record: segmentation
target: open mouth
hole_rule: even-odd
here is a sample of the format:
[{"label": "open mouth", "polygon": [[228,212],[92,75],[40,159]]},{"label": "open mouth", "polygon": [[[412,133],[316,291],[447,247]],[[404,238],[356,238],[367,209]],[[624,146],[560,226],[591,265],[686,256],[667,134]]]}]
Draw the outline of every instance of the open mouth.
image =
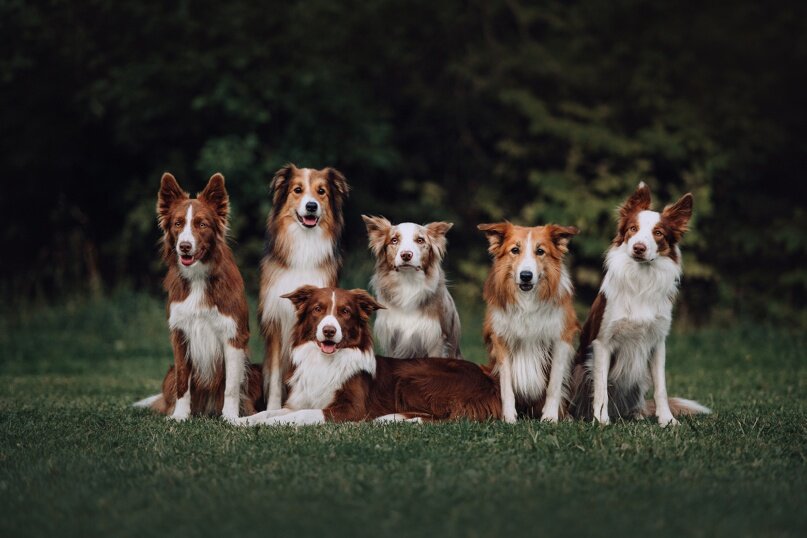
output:
[{"label": "open mouth", "polygon": [[326,340],[318,342],[319,347],[322,353],[330,355],[336,351],[336,343],[330,340]]},{"label": "open mouth", "polygon": [[520,282],[519,287],[522,291],[529,291],[533,289],[534,288],[534,284],[530,283],[521,283]]},{"label": "open mouth", "polygon": [[308,215],[308,214],[301,216],[297,213],[297,218],[302,225],[307,228],[311,228],[315,227],[318,223],[319,217],[312,215]]},{"label": "open mouth", "polygon": [[196,259],[193,255],[181,254],[179,258],[180,258],[180,263],[184,266],[189,266],[193,264],[196,260]]}]

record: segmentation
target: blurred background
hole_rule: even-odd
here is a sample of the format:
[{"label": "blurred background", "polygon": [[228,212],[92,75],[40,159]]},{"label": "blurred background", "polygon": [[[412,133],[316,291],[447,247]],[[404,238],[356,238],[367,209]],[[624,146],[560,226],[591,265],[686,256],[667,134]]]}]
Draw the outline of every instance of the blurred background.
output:
[{"label": "blurred background", "polygon": [[677,322],[691,325],[747,319],[803,326],[807,321],[807,218],[804,175],[807,157],[804,74],[807,63],[807,4],[609,1],[348,1],[316,0],[275,2],[0,1],[0,159],[2,163],[0,297],[6,311],[88,297],[108,297],[122,290],[159,298],[162,273],[154,206],[161,172],[172,171],[186,190],[198,192],[215,170],[225,174],[232,204],[232,244],[252,297],[256,296],[265,220],[271,204],[267,186],[275,170],[288,161],[307,167],[335,166],[346,175],[353,189],[346,210],[344,285],[365,287],[373,267],[360,214],[381,214],[395,221],[453,221],[446,267],[461,309],[474,315],[482,309],[481,288],[489,263],[477,223],[508,219],[526,225],[552,222],[579,226],[569,259],[582,311],[594,296],[601,278],[602,255],[614,233],[614,208],[642,179],[651,185],[658,208],[690,190],[695,196],[695,220],[683,243],[685,275]]}]

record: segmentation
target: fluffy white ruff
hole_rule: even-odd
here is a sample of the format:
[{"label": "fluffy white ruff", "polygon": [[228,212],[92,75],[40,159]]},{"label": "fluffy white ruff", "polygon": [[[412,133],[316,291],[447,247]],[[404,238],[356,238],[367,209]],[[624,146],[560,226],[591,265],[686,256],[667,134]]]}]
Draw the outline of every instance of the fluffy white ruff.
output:
[{"label": "fluffy white ruff", "polygon": [[169,310],[169,326],[171,330],[181,331],[185,336],[189,356],[192,361],[193,372],[202,381],[208,383],[214,378],[217,369],[223,360],[225,345],[236,336],[237,328],[236,322],[232,317],[221,314],[216,306],[210,307],[204,304],[205,300],[206,279],[190,280],[190,293],[184,301],[171,303]]},{"label": "fluffy white ruff", "polygon": [[294,348],[291,355],[295,370],[289,381],[290,390],[285,408],[293,410],[325,408],[332,402],[337,391],[352,377],[361,372],[366,372],[375,377],[376,363],[374,352],[351,348],[338,349],[332,356],[323,354],[316,342],[307,342]]},{"label": "fluffy white ruff", "polygon": [[[436,293],[443,278],[442,268],[437,267],[435,271],[429,271],[428,275],[423,271],[416,271],[412,269],[406,269],[398,271],[391,271],[383,276],[383,280],[376,272],[371,279],[370,286],[376,293],[379,299],[388,307],[392,306],[405,311],[414,311]],[[384,280],[390,283],[386,285],[381,285]]]}]

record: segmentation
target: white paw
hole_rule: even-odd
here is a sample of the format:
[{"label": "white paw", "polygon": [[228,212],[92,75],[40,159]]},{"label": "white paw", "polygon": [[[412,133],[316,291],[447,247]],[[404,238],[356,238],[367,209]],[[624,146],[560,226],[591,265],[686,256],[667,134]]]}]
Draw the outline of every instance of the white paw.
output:
[{"label": "white paw", "polygon": [[601,424],[602,425],[608,425],[610,424],[610,420],[609,416],[607,412],[603,413],[602,412],[599,416],[595,414],[595,421]]},{"label": "white paw", "polygon": [[517,414],[515,413],[505,413],[503,417],[504,422],[505,422],[509,424],[515,424],[517,421]]},{"label": "white paw", "polygon": [[182,422],[186,421],[189,417],[189,414],[183,413],[175,413],[166,417],[169,421],[170,420],[177,422]]},{"label": "white paw", "polygon": [[658,417],[659,425],[663,428],[669,426],[677,426],[680,424],[678,420],[674,418],[671,414],[667,415],[663,415]]},{"label": "white paw", "polygon": [[542,414],[541,421],[551,423],[557,423],[558,421],[558,413],[559,412],[556,411],[552,412],[543,412]]},{"label": "white paw", "polygon": [[239,418],[239,410],[237,405],[233,406],[234,405],[225,405],[222,411],[222,418],[227,421],[232,423],[234,420]]}]

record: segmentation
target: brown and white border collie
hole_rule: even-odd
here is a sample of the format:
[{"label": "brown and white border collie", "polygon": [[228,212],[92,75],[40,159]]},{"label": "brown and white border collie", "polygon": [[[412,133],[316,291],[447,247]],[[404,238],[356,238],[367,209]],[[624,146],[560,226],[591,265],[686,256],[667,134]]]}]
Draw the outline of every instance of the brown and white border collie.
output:
[{"label": "brown and white border collie", "polygon": [[[668,397],[665,378],[666,340],[671,324],[673,306],[682,272],[680,251],[678,244],[685,232],[692,213],[693,197],[688,193],[661,212],[651,211],[651,192],[646,184],[640,183],[637,189],[620,208],[617,234],[605,258],[605,274],[600,290],[582,330],[574,377],[575,386],[571,409],[574,415],[608,424],[611,418],[637,418],[655,415],[661,426],[678,424],[674,416],[685,414],[710,413],[709,409],[693,401]],[[652,380],[654,388],[654,402],[644,400]]]},{"label": "brown and white border collie", "polygon": [[244,284],[226,240],[229,214],[229,201],[222,174],[213,174],[204,190],[193,200],[184,192],[171,174],[165,173],[162,177],[157,206],[158,221],[163,231],[163,257],[169,269],[163,284],[168,295],[167,312],[175,363],[164,378],[162,393],[135,403],[139,407],[149,407],[179,421],[185,420],[192,414],[220,415],[229,420],[237,418],[240,412],[253,415],[261,398],[260,371],[251,367],[248,357],[249,324]]},{"label": "brown and white border collie", "polygon": [[326,422],[364,421],[378,419],[439,420],[461,418],[476,420],[496,419],[502,415],[497,383],[477,365],[468,361],[442,358],[398,359],[374,355],[369,319],[372,313],[382,307],[364,290],[347,290],[304,286],[286,296],[296,307],[297,319],[292,338],[291,364],[286,373],[288,396],[282,410],[269,410],[236,421],[242,425],[314,424]]},{"label": "brown and white border collie", "polygon": [[504,421],[516,422],[518,412],[555,423],[562,414],[561,405],[565,400],[564,393],[574,355],[572,341],[579,328],[572,302],[573,288],[564,261],[570,238],[579,232],[576,227],[554,225],[523,227],[504,222],[477,226],[487,235],[493,265],[485,284],[483,293],[487,308],[483,331],[490,359],[489,368],[499,378]]},{"label": "brown and white border collie", "polygon": [[441,263],[446,251],[446,234],[453,224],[444,222],[434,222],[423,226],[409,222],[393,225],[386,218],[362,215],[369,236],[369,246],[376,258],[376,268],[370,284],[385,309],[377,313],[374,328],[376,337],[384,353],[395,358],[440,357],[462,358],[459,350],[460,320],[453,300],[447,288]]},{"label": "brown and white border collie", "polygon": [[290,359],[290,338],[295,319],[295,313],[291,303],[281,297],[303,285],[336,286],[341,262],[339,243],[344,223],[342,210],[349,188],[345,178],[340,172],[330,167],[320,170],[298,167],[288,164],[276,172],[271,184],[273,206],[267,224],[265,253],[261,266],[261,282],[259,308],[261,330],[265,340],[265,356],[263,365],[264,389],[268,409],[280,409],[283,399],[283,376]]}]

